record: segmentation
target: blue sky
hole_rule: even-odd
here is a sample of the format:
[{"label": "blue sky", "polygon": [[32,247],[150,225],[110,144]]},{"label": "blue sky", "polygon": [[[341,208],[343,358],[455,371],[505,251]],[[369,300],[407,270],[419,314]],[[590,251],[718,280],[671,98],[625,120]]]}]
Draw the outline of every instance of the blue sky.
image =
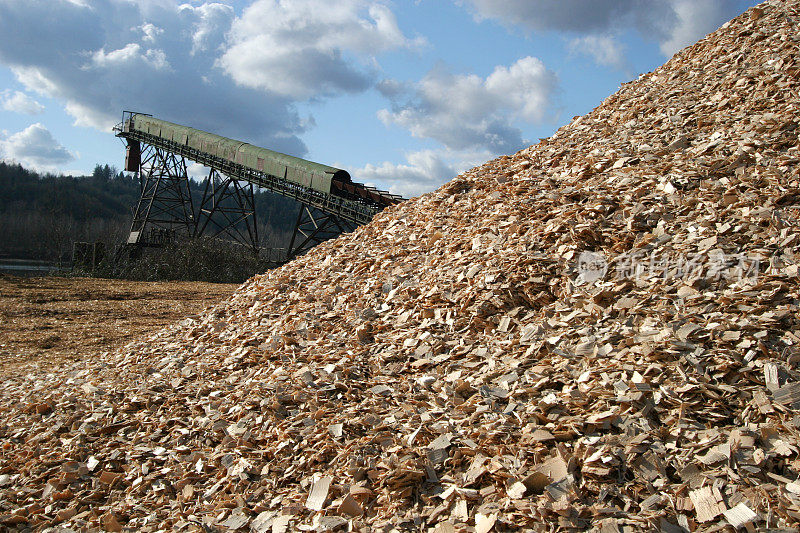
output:
[{"label": "blue sky", "polygon": [[410,197],[429,191],[470,167],[501,154],[513,152],[550,135],[574,116],[587,113],[622,84],[664,63],[677,50],[692,43],[758,2],[738,0],[413,0],[319,0],[0,0],[0,141],[0,158],[49,172],[86,174],[98,163],[122,166],[124,146],[109,130],[127,108],[351,171],[354,178]]}]

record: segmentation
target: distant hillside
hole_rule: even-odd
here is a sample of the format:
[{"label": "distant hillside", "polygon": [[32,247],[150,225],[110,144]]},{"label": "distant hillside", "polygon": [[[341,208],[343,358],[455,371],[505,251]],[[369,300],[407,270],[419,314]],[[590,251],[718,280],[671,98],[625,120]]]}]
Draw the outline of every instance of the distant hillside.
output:
[{"label": "distant hillside", "polygon": [[[130,227],[132,212],[140,195],[138,179],[108,165],[97,165],[90,176],[69,176],[43,175],[18,165],[0,161],[0,258],[5,257],[51,260],[68,260],[75,241],[102,242],[111,248],[125,240]],[[289,237],[299,206],[292,201],[268,192],[257,192],[256,204],[262,246],[283,247]],[[193,196],[197,202],[202,194],[201,185],[190,181]]]}]

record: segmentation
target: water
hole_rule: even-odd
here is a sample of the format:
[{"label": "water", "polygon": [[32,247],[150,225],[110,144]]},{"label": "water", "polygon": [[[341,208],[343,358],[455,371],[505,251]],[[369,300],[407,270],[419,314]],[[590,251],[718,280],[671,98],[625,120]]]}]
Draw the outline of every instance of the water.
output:
[{"label": "water", "polygon": [[56,263],[41,261],[27,260],[4,259],[0,261],[0,272],[18,275],[31,275],[52,273],[69,270],[69,266],[60,265]]}]

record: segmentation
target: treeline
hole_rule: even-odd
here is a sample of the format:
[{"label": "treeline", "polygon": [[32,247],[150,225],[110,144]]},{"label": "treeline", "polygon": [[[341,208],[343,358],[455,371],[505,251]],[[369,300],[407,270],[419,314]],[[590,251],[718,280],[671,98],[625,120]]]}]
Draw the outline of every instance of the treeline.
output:
[{"label": "treeline", "polygon": [[[36,173],[17,164],[0,161],[0,258],[27,259],[69,263],[72,259],[73,243],[78,242],[102,243],[107,254],[113,254],[127,239],[135,207],[140,195],[140,184],[135,175],[124,173],[110,165],[97,165],[90,176],[67,176]],[[281,248],[287,246],[299,208],[295,202],[266,191],[258,191],[255,196],[260,245],[264,248]],[[190,188],[195,206],[199,205],[203,190],[202,184],[190,180]],[[206,244],[201,249],[208,250],[210,245]]]},{"label": "treeline", "polygon": [[91,176],[59,176],[50,174],[42,175],[19,165],[0,162],[0,257],[54,261],[70,261],[73,241],[102,242],[110,246],[123,238],[126,224],[130,224],[130,208],[138,198],[138,183],[112,167],[98,165]]}]

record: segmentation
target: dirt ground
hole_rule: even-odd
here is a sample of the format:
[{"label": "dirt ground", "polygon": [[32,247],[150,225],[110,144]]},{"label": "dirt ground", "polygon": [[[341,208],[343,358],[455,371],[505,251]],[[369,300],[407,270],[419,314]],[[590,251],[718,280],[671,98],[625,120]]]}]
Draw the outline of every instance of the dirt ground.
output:
[{"label": "dirt ground", "polygon": [[129,342],[180,319],[197,314],[206,308],[214,305],[232,293],[239,285],[192,282],[140,282],[87,278],[37,277],[22,277],[0,274],[0,377],[27,368],[34,362],[41,370],[65,360],[80,360],[122,347]]}]

